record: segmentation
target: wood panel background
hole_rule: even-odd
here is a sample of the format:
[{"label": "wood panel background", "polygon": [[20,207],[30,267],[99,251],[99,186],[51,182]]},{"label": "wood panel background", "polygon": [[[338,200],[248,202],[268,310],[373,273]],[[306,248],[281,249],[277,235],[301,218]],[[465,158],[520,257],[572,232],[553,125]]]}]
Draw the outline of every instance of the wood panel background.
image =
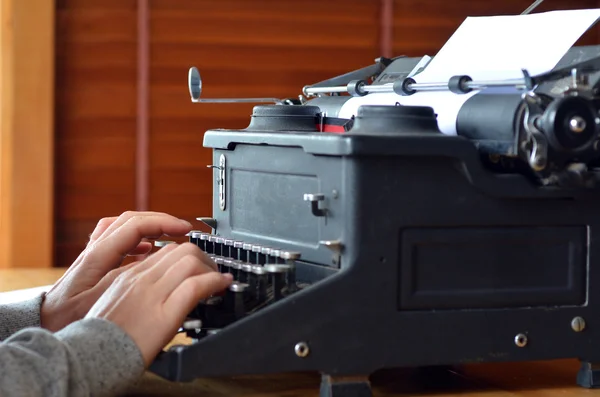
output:
[{"label": "wood panel background", "polygon": [[[372,0],[307,0],[300,2],[273,0],[150,0],[149,175],[149,210],[167,212],[190,220],[211,214],[212,172],[205,166],[210,163],[210,151],[202,147],[203,131],[217,127],[245,127],[253,105],[233,105],[191,104],[187,90],[187,70],[196,65],[202,73],[205,97],[243,96],[296,97],[305,85],[370,64],[380,53],[380,2]],[[57,0],[56,5],[56,184],[56,266],[68,266],[77,256],[98,219],[135,208],[136,84],[137,0]],[[518,14],[530,4],[530,0],[506,0],[502,2],[471,0],[395,0],[393,4],[393,55],[434,55],[467,15]],[[539,10],[569,8],[592,8],[600,5],[597,0],[557,0],[546,2]],[[599,43],[598,29],[593,29],[581,43]]]},{"label": "wood panel background", "polygon": [[54,75],[54,4],[43,0],[4,0],[0,5],[0,41],[1,49],[0,72],[0,267],[50,267],[53,263],[53,201],[54,197],[53,174],[53,159]]}]

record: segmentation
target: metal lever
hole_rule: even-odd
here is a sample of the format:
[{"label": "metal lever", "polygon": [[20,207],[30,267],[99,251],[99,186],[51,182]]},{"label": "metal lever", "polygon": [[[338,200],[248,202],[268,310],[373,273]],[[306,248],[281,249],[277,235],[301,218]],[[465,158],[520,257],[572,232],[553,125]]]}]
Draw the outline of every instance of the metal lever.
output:
[{"label": "metal lever", "polygon": [[319,206],[319,202],[325,200],[325,195],[320,193],[316,194],[304,194],[304,201],[308,201],[311,202],[311,208],[312,214],[318,217],[322,217],[326,215],[326,210],[324,209],[320,209]]},{"label": "metal lever", "polygon": [[200,98],[202,91],[202,81],[199,70],[195,67],[190,67],[188,74],[188,86],[192,103],[269,103],[284,104],[283,100],[275,98],[223,98],[201,99]]}]

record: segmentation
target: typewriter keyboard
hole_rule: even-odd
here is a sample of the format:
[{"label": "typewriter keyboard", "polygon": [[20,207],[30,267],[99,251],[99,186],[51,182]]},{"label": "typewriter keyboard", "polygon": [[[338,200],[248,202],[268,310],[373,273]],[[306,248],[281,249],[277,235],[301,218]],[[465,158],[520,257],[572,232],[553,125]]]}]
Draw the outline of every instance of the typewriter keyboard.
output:
[{"label": "typewriter keyboard", "polygon": [[189,234],[190,242],[199,246],[217,265],[220,272],[225,273],[231,273],[234,280],[226,292],[219,296],[213,296],[199,303],[193,312],[189,314],[188,319],[183,325],[183,329],[190,337],[199,338],[212,334],[234,322],[307,286],[296,281],[296,261],[300,259],[300,253],[262,246],[225,238],[207,233],[194,231]]}]

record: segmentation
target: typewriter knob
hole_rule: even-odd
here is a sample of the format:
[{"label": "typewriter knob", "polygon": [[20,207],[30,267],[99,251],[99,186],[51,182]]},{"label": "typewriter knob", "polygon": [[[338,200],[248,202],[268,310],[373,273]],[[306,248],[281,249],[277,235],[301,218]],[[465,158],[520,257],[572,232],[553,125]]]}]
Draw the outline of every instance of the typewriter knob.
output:
[{"label": "typewriter knob", "polygon": [[576,151],[580,150],[590,145],[597,139],[598,131],[597,117],[594,107],[590,101],[582,97],[572,96],[568,96],[553,101],[547,108],[540,120],[540,127],[547,137],[550,144],[555,150],[563,152]]},{"label": "typewriter knob", "polygon": [[250,123],[246,130],[251,131],[266,131],[291,132],[295,131],[318,132],[317,126],[321,110],[318,106],[302,105],[258,105],[253,108],[253,112]]},{"label": "typewriter knob", "polygon": [[188,74],[188,87],[190,95],[193,101],[197,101],[200,98],[202,90],[202,82],[199,70],[195,67],[190,67]]},{"label": "typewriter knob", "polygon": [[350,134],[387,135],[409,133],[407,134],[420,133],[439,133],[437,121],[433,108],[424,106],[406,106],[364,105],[359,107]]}]

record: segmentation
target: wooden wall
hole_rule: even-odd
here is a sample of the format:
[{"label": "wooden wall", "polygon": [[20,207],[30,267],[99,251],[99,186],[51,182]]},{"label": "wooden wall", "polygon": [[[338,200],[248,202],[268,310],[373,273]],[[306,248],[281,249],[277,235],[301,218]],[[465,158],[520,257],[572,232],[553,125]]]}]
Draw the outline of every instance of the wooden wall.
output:
[{"label": "wooden wall", "polygon": [[[198,66],[203,76],[205,96],[257,96],[292,97],[299,95],[302,86],[370,64],[380,53],[380,4],[374,0],[307,0],[300,2],[273,0],[150,0],[149,173],[149,210],[168,212],[190,220],[211,214],[212,172],[205,167],[210,161],[210,151],[201,147],[205,129],[217,127],[245,127],[253,105],[195,105],[190,103],[187,88],[187,71],[190,66]],[[56,176],[56,266],[68,266],[85,245],[86,238],[99,218],[135,208],[136,84],[136,0],[58,0],[56,4]],[[394,5],[393,51],[395,55],[434,55],[467,15],[518,14],[529,5],[530,0],[506,0],[502,2],[463,0],[395,0]],[[545,7],[595,7],[596,0],[547,1]],[[586,42],[598,42],[595,31]]]},{"label": "wooden wall", "polygon": [[50,267],[53,263],[53,200],[54,196],[53,175],[54,59],[54,4],[43,0],[3,0],[0,6],[0,44],[1,48],[0,71],[0,267]]}]

